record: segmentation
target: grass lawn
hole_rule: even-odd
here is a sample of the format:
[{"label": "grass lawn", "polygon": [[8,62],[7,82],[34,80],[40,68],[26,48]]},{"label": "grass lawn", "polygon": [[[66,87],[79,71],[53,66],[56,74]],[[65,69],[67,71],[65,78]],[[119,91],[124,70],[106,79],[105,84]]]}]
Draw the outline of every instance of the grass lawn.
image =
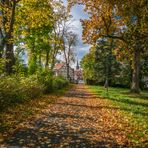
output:
[{"label": "grass lawn", "polygon": [[97,95],[99,99],[107,99],[111,104],[112,109],[116,109],[122,112],[121,113],[122,115],[128,119],[129,125],[130,126],[132,131],[130,133],[128,138],[137,144],[142,142],[143,141],[144,141],[144,145],[147,145],[148,143],[148,91],[143,91],[139,94],[134,94],[130,93],[128,89],[118,88],[109,88],[109,89],[108,93],[105,88],[101,86],[89,86],[89,87],[91,91],[92,92]]},{"label": "grass lawn", "polygon": [[62,95],[73,86],[71,85],[67,87],[59,90],[54,90],[54,92],[48,95],[44,95],[41,97],[37,98],[21,103],[14,106],[12,106],[6,109],[7,110],[0,111],[0,143],[4,137],[6,137],[12,133],[17,129],[21,127],[21,123],[25,121],[29,121],[34,119],[36,116],[36,115],[40,113],[45,109],[52,103],[56,102],[56,99],[60,96]]}]

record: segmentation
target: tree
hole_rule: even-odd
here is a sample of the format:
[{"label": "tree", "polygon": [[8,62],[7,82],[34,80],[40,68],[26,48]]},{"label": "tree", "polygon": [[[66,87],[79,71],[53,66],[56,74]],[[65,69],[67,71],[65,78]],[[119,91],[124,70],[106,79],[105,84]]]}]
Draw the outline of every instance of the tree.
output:
[{"label": "tree", "polygon": [[[53,26],[55,22],[52,15],[53,13],[53,9],[51,5],[51,1],[47,0],[38,0],[40,1],[33,0],[29,2],[24,0],[19,3],[20,5],[17,9],[17,11],[15,31],[16,40],[18,44],[22,44],[26,47],[28,56],[29,56],[29,68],[30,74],[32,74],[36,72],[38,68],[40,69],[43,65],[42,59],[45,59],[45,65],[46,69],[48,67],[49,69],[49,56],[51,48],[50,41],[49,41],[53,27]],[[43,54],[45,54],[45,58],[42,58]]]},{"label": "tree", "polygon": [[13,72],[13,67],[15,63],[14,53],[13,48],[13,39],[14,25],[15,21],[16,7],[18,3],[21,0],[2,0],[0,1],[1,11],[0,28],[1,46],[0,57],[2,57],[3,52],[5,46],[6,48],[5,56],[6,58],[6,63],[5,65],[6,71],[9,75],[10,74]]},{"label": "tree", "polygon": [[131,71],[130,66],[128,62],[121,62],[117,61],[117,59],[114,53],[114,45],[115,47],[114,41],[109,43],[108,41],[104,39],[105,40],[99,39],[101,40],[98,40],[96,45],[91,47],[90,50],[90,52],[83,57],[81,63],[81,65],[83,69],[83,75],[86,83],[89,84],[98,84],[102,85],[106,84],[109,86],[128,87],[129,89],[130,85]]},{"label": "tree", "polygon": [[63,47],[64,57],[67,69],[67,78],[70,79],[69,70],[69,65],[71,61],[74,61],[75,54],[74,56],[75,52],[74,54],[74,47],[76,46],[77,40],[77,34],[75,34],[72,32],[66,32],[65,36],[64,34],[63,43]]},{"label": "tree", "polygon": [[69,29],[69,27],[67,23],[69,21],[70,17],[69,13],[67,12],[66,7],[61,4],[59,5],[58,5],[57,9],[56,9],[54,17],[55,23],[53,27],[53,29],[50,40],[52,42],[50,42],[52,46],[51,53],[50,52],[51,58],[51,69],[53,72],[53,69],[55,65],[57,55],[62,53],[63,51],[63,40],[64,36]]},{"label": "tree", "polygon": [[[103,37],[111,38],[120,40],[121,44],[128,47],[130,53],[131,53],[133,73],[132,79],[132,83],[131,88],[132,92],[136,92],[139,93],[139,73],[140,69],[139,65],[140,61],[140,55],[145,48],[146,48],[147,42],[146,16],[146,0],[137,0],[133,1],[129,0],[124,1],[116,0],[106,1],[100,0],[96,1],[86,0],[74,0],[76,1],[69,0],[69,3],[70,7],[77,3],[85,5],[85,11],[89,13],[90,17],[88,20],[82,20],[83,30],[83,38],[85,42],[89,43],[94,44],[98,38]],[[125,49],[127,48],[123,48],[121,49]]]},{"label": "tree", "polygon": [[102,80],[106,83],[103,85],[107,84],[107,88],[109,85],[113,85],[115,81],[112,79],[116,79],[116,76],[119,75],[120,69],[120,64],[121,63],[117,62],[115,55],[113,54],[113,50],[115,47],[115,42],[111,39],[101,39],[97,41],[97,43],[95,53],[95,66],[96,64],[95,69],[96,73],[100,74],[96,77],[99,79],[101,79],[98,77],[102,77]]},{"label": "tree", "polygon": [[67,78],[70,79],[69,72],[69,63],[70,65],[71,61],[74,61],[74,55],[75,57],[74,48],[76,46],[77,40],[77,34],[73,33],[73,31],[71,25],[70,25],[73,21],[72,22],[72,17],[64,6],[60,6],[60,7],[56,13],[55,17],[54,17],[56,21],[55,22],[57,23],[55,23],[51,38],[52,40],[52,49],[51,56],[52,54],[51,61],[51,69],[52,71],[55,64],[55,60],[58,53],[59,55],[59,53],[63,55],[63,58],[66,64],[67,72]]},{"label": "tree", "polygon": [[90,52],[83,57],[81,61],[81,66],[83,69],[83,73],[84,81],[88,84],[95,84],[96,80],[95,66],[94,62],[95,64],[95,49],[93,46],[90,50]]}]

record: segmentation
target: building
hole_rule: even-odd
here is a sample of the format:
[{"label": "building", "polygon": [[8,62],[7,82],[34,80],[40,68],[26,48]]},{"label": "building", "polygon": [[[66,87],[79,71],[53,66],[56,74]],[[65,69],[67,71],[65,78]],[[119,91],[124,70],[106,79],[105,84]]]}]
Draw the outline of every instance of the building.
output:
[{"label": "building", "polygon": [[74,72],[74,79],[76,83],[83,83],[83,74],[82,70],[79,65],[78,61],[77,60],[76,70]]},{"label": "building", "polygon": [[[61,76],[65,78],[66,79],[68,79],[67,74],[67,70],[66,63],[62,62],[63,63],[57,63],[54,68],[54,72],[56,76]],[[70,81],[73,81],[74,79],[74,69],[69,66],[69,73]]]}]

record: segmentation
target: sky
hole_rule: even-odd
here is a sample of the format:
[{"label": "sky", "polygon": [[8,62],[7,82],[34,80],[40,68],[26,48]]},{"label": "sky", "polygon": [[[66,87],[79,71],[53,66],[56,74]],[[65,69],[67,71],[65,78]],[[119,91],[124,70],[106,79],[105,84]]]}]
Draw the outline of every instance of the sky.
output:
[{"label": "sky", "polygon": [[[81,19],[86,19],[88,18],[88,14],[86,14],[83,10],[83,6],[81,5],[76,5],[72,8],[71,13],[72,17],[73,15],[73,20],[74,20],[72,24],[71,23],[72,27],[74,27],[73,31],[77,34],[78,34],[78,42],[76,48],[75,46],[76,50],[76,59],[80,62],[82,58],[83,58],[85,54],[89,52],[90,46],[91,45],[85,44],[83,43],[82,38],[82,26],[80,20]],[[27,58],[27,54],[25,57],[25,54],[23,60],[24,58],[26,62],[28,61]],[[63,1],[66,7],[67,3],[67,0],[63,0]],[[74,68],[76,64],[75,62],[73,65],[70,65]]]},{"label": "sky", "polygon": [[[83,58],[86,53],[88,53],[90,46],[91,45],[85,44],[83,43],[82,38],[82,26],[80,20],[81,19],[86,19],[88,18],[88,14],[86,14],[83,10],[83,6],[79,5],[76,5],[72,8],[71,13],[72,17],[73,15],[74,23],[73,21],[72,26],[74,26],[74,30],[73,31],[77,34],[78,34],[79,41],[76,47],[76,54],[79,61]],[[67,0],[63,0],[65,5],[67,5]]]}]

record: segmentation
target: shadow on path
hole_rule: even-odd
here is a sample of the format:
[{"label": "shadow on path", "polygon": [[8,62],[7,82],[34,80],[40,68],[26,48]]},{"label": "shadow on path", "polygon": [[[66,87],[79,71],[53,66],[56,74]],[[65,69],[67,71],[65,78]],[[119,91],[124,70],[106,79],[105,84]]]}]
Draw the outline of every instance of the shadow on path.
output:
[{"label": "shadow on path", "polygon": [[[106,135],[103,133],[107,133],[111,132],[116,134],[121,132],[120,130],[115,128],[113,129],[102,129],[104,128],[99,129],[94,126],[99,124],[99,122],[95,123],[94,118],[99,118],[94,111],[94,114],[89,114],[86,116],[81,115],[78,111],[81,109],[87,113],[90,108],[92,113],[94,110],[99,109],[106,107],[107,106],[96,106],[96,107],[87,105],[83,102],[86,102],[90,97],[94,96],[90,93],[82,91],[84,89],[82,86],[78,87],[68,93],[64,96],[58,99],[59,101],[51,106],[49,111],[43,113],[43,117],[29,123],[29,127],[25,127],[16,131],[7,139],[3,142],[3,146],[8,147],[14,148],[21,147],[46,148],[50,147],[57,148],[87,148],[110,147],[126,147],[126,142],[124,145],[118,144],[115,138]],[[74,106],[78,109],[77,114],[73,107]],[[74,98],[80,102],[74,102]],[[65,103],[61,102],[65,99]]]},{"label": "shadow on path", "polygon": [[[5,145],[6,143],[9,148],[9,146],[13,146],[24,147],[22,146],[31,147],[40,147],[44,148],[49,147],[63,147],[80,148],[87,147],[85,148],[98,147],[104,147],[108,145],[109,145],[112,147],[119,147],[119,145],[113,139],[107,138],[102,141],[92,141],[88,139],[90,138],[84,136],[84,135],[91,134],[96,134],[96,131],[93,129],[84,128],[80,128],[79,130],[70,129],[68,125],[66,123],[62,124],[55,123],[54,124],[55,119],[51,124],[51,119],[50,119],[50,123],[47,118],[47,121],[41,119],[37,121],[36,120],[34,128],[30,128],[22,129],[18,131],[9,139],[5,141]],[[60,116],[55,114],[51,116],[48,117],[51,118],[67,118],[65,117],[67,116],[63,117],[63,115]],[[79,118],[77,117],[70,117],[73,118]]]}]

